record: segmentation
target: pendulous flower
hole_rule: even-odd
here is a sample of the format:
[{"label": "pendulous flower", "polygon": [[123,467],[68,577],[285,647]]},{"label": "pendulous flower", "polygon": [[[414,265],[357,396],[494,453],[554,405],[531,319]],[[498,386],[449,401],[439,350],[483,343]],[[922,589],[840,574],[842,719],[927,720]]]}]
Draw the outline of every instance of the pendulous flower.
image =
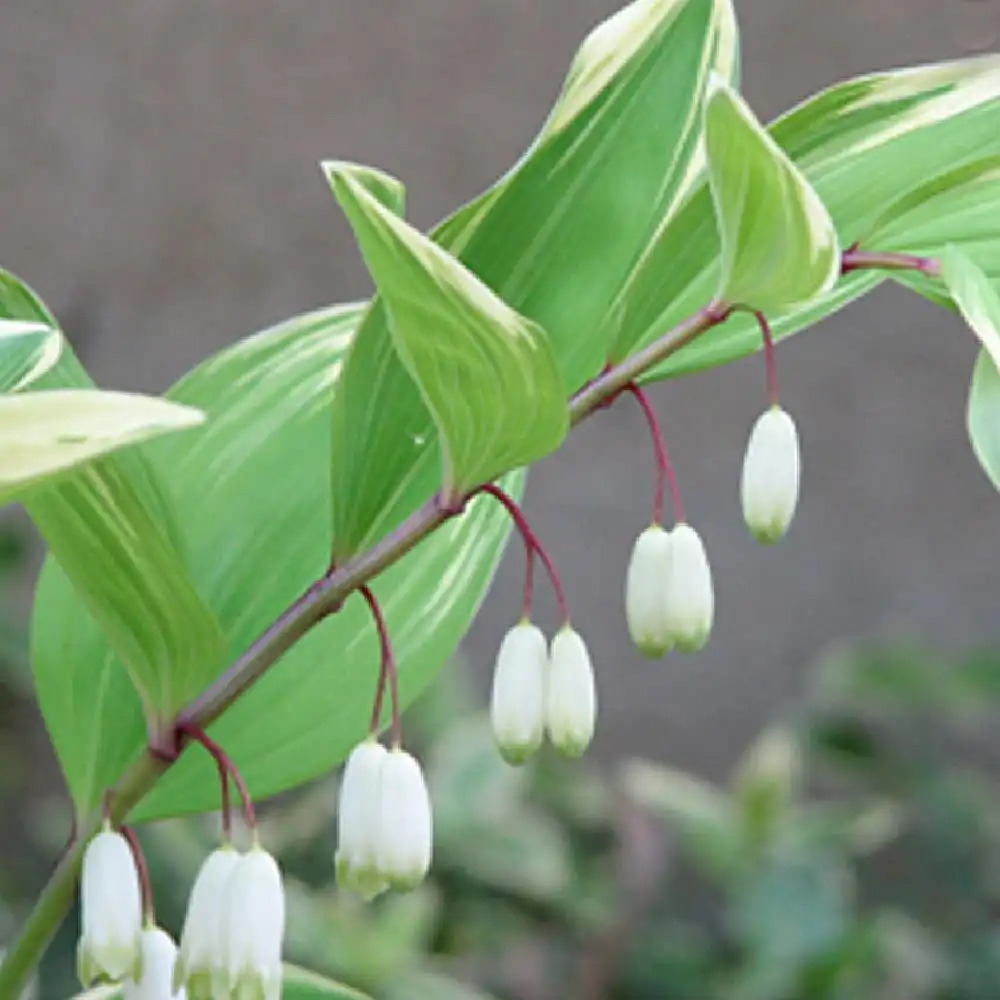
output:
[{"label": "pendulous flower", "polygon": [[386,749],[372,737],[357,745],[348,758],[341,782],[338,809],[338,846],[335,857],[338,884],[351,889],[370,899],[387,889],[386,879],[379,873],[376,856],[376,834],[378,825],[381,772],[388,755]]},{"label": "pendulous flower", "polygon": [[784,536],[793,518],[798,500],[800,477],[800,446],[795,424],[789,413],[775,404],[759,417],[752,428],[743,465],[740,491],[744,518],[753,536],[763,544],[774,544]]},{"label": "pendulous flower", "polygon": [[172,977],[172,984],[175,991],[185,987],[190,1000],[213,1000],[212,983],[222,974],[225,964],[223,925],[224,902],[228,881],[240,859],[240,854],[227,844],[213,851],[202,864],[192,888],[180,941],[180,946]]},{"label": "pendulous flower", "polygon": [[82,931],[77,950],[77,968],[79,977],[85,988],[100,978],[115,982],[129,976],[137,980],[141,968],[142,897],[139,876],[132,851],[126,838],[105,823],[104,827],[89,843],[83,856],[81,882],[81,913]]},{"label": "pendulous flower", "polygon": [[495,741],[502,757],[510,764],[522,764],[537,751],[544,737],[546,679],[548,664],[548,645],[542,631],[528,620],[523,620],[508,631],[500,645],[493,679],[490,712]]},{"label": "pendulous flower", "polygon": [[128,977],[124,982],[123,994],[124,1000],[186,1000],[185,989],[173,986],[173,972],[177,950],[173,940],[164,930],[155,926],[146,926],[141,933],[141,973],[137,981]]},{"label": "pendulous flower", "polygon": [[627,572],[625,591],[625,607],[627,624],[632,641],[642,654],[651,658],[662,657],[674,647],[667,616],[667,588],[670,572],[671,550],[671,535],[657,522],[639,534],[634,546]]},{"label": "pendulous flower", "polygon": [[374,839],[377,872],[393,889],[412,889],[423,880],[429,868],[432,854],[432,810],[428,791],[420,764],[412,755],[397,747],[388,752],[380,770],[377,823]]},{"label": "pendulous flower", "polygon": [[562,627],[553,639],[550,650],[548,683],[546,702],[546,727],[551,743],[566,756],[579,757],[585,751],[593,736],[596,718],[596,693],[593,669],[587,648],[581,636],[567,624]]},{"label": "pendulous flower", "polygon": [[281,873],[274,858],[256,843],[249,851],[240,856],[226,881],[221,920],[224,965],[220,968],[213,984],[216,1000],[280,1000],[282,989],[282,966],[281,957],[285,918],[285,898]]},{"label": "pendulous flower", "polygon": [[666,589],[667,597],[667,627],[675,648],[685,652],[693,652],[703,648],[710,634],[714,616],[714,591],[711,571],[703,543],[697,532],[687,523],[682,522],[677,524],[671,533],[671,549],[670,570]]}]

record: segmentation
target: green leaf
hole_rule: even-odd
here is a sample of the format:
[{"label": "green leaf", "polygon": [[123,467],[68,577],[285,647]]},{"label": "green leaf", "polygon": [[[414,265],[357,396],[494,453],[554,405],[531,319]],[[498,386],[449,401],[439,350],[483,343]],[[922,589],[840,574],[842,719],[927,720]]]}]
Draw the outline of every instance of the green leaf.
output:
[{"label": "green leaf", "polygon": [[731,821],[733,817],[731,801],[724,791],[716,786],[686,773],[657,763],[633,758],[622,765],[622,781],[629,794],[641,803],[672,819],[677,819],[695,826],[709,826],[722,825]]},{"label": "green leaf", "polygon": [[1000,490],[1000,372],[991,356],[984,348],[979,353],[973,371],[967,407],[967,429],[974,452],[980,464],[996,488]]},{"label": "green leaf", "polygon": [[[219,355],[184,378],[169,396],[205,408],[211,418],[192,447],[182,449],[166,438],[158,446],[163,463],[175,470],[175,501],[194,560],[193,575],[226,629],[231,656],[238,654],[328,566],[330,549],[329,480],[326,466],[330,445],[329,406],[338,382],[341,361],[363,306],[328,309],[283,325]],[[332,768],[365,735],[378,669],[378,644],[365,601],[357,596],[306,636],[211,728],[240,766],[255,796],[267,796]],[[456,648],[490,583],[510,528],[506,516],[490,498],[481,498],[379,577],[372,585],[383,607],[399,662],[401,698],[407,704],[417,696]],[[198,753],[185,755],[137,810],[142,817],[209,809],[217,800],[217,783],[210,761]],[[523,476],[517,472],[504,481],[517,495]]]},{"label": "green leaf", "polygon": [[[323,569],[329,546],[327,505],[328,475],[320,456],[307,471],[298,460],[311,447],[307,437],[297,448],[296,435],[308,427],[309,418],[323,423],[339,360],[349,340],[359,309],[351,308],[292,322],[277,331],[241,343],[204,363],[177,386],[173,393],[203,402],[211,423],[172,442],[167,438],[146,449],[146,465],[169,471],[174,496],[160,496],[160,515],[170,511],[169,524],[178,547],[186,553],[190,575],[225,629],[219,652],[198,664],[192,695],[205,686],[228,660],[237,655]],[[32,632],[32,656],[43,712],[79,808],[91,808],[143,748],[146,737],[141,705],[132,690],[121,659],[55,561],[48,560],[39,581]],[[210,767],[200,771],[197,750],[189,751],[173,771],[192,770],[203,787],[192,807],[206,809],[217,805],[217,784],[213,787]],[[288,370],[284,352],[294,344],[299,365]],[[308,481],[300,492],[290,483],[289,468]],[[243,452],[255,448],[251,461]],[[261,483],[270,484],[264,497]]]},{"label": "green leaf", "polygon": [[81,465],[117,449],[163,434],[196,426],[205,419],[200,411],[157,398],[134,394],[86,389],[54,389],[0,398],[0,503],[23,497],[30,491],[48,487],[56,477],[70,473]]},{"label": "green leaf", "polygon": [[58,328],[57,321],[36,293],[16,276],[10,272],[0,268],[0,316],[9,321],[35,323],[54,330]]},{"label": "green leaf", "polygon": [[[41,576],[33,616],[33,671],[40,704],[76,807],[82,811],[95,806],[108,782],[93,766],[97,759],[114,753],[123,736],[115,725],[117,704],[143,705],[152,727],[194,693],[198,670],[216,669],[223,642],[218,625],[194,589],[177,546],[173,522],[158,479],[139,448],[134,447],[95,459],[29,489],[21,499],[53,554]],[[50,345],[31,365],[31,392],[0,401],[9,414],[45,411],[44,418],[54,432],[54,402],[62,401],[64,417],[71,418],[67,439],[29,456],[6,447],[7,462],[22,461],[19,473],[34,478],[44,460],[50,467],[70,464],[113,446],[144,437],[155,424],[191,424],[197,415],[189,408],[120,394],[100,395],[57,329],[61,351],[56,356]],[[11,275],[0,271],[0,319],[43,324],[55,330],[55,319],[32,291]],[[76,635],[60,633],[61,615],[69,603],[84,608]],[[109,679],[105,663],[112,655],[99,630],[103,629],[127,668],[114,683]],[[111,407],[132,423],[114,430],[106,426]],[[85,668],[86,654],[96,637],[105,653]],[[108,725],[95,725],[95,705],[108,707]],[[145,739],[141,712],[138,729]]]},{"label": "green leaf", "polygon": [[284,978],[282,990],[283,1000],[370,1000],[367,994],[315,972],[287,963],[284,966]]},{"label": "green leaf", "polygon": [[974,368],[967,409],[967,427],[973,449],[982,467],[995,485],[1000,489],[1000,370],[1000,297],[983,270],[956,246],[947,246],[941,256],[942,277],[948,293],[981,343],[982,349]]},{"label": "green leaf", "polygon": [[710,81],[705,110],[705,132],[710,186],[721,236],[722,260],[717,299],[768,312],[803,304],[831,290],[839,275],[840,255],[834,223],[814,190],[758,122],[742,99],[716,75]]},{"label": "green leaf", "polygon": [[58,361],[62,348],[63,338],[52,315],[32,290],[11,273],[0,268],[0,392],[14,392],[22,389],[44,374]]},{"label": "green leaf", "polygon": [[[1000,154],[994,154],[943,172],[891,204],[876,222],[862,244],[881,250],[927,256],[939,254],[943,246],[952,244],[970,253],[991,281],[1000,281]],[[891,274],[895,280],[946,306],[952,305],[939,280],[919,272],[903,271]]]},{"label": "green leaf", "polygon": [[625,762],[621,769],[620,780],[628,796],[668,822],[700,860],[716,875],[731,872],[737,863],[741,847],[736,811],[731,797],[715,785],[678,770],[650,761],[633,759]]},{"label": "green leaf", "polygon": [[356,234],[360,247],[387,309],[392,340],[434,418],[442,443],[444,495],[457,498],[471,488],[542,457],[560,445],[569,427],[566,391],[543,331],[513,311],[453,257],[388,210],[365,189],[364,178],[356,179],[353,164],[327,164],[325,168],[335,193]]},{"label": "green leaf", "polygon": [[72,1000],[115,1000],[123,995],[124,987],[122,983],[113,983],[111,984],[102,984],[80,992],[73,997]]},{"label": "green leaf", "polygon": [[839,859],[822,853],[792,852],[770,859],[735,888],[731,918],[734,931],[755,954],[783,963],[797,964],[818,956],[835,945],[848,926],[852,888],[849,872]]},{"label": "green leaf", "polygon": [[[768,127],[771,135],[804,173],[834,218],[842,247],[868,236],[889,205],[940,175],[1000,153],[1000,56],[989,56],[877,74],[845,81],[809,99]],[[617,360],[642,347],[706,304],[718,288],[720,246],[707,182],[697,189],[651,243],[617,302],[618,334],[614,355]],[[760,349],[760,333],[751,317],[738,315],[686,346],[648,376],[648,380],[671,377],[731,361]],[[877,285],[884,277],[876,272],[854,272],[843,277],[829,294],[809,306],[772,317],[776,338],[787,336],[834,312]],[[988,233],[982,241],[973,238],[975,254],[989,261],[996,252],[996,238]],[[911,248],[932,255],[941,252],[943,244],[930,243]],[[914,282],[921,292],[929,293],[928,285]],[[956,232],[951,241],[963,242]]]},{"label": "green leaf", "polygon": [[[164,438],[144,447],[155,469],[170,470],[170,503],[193,580],[225,630],[228,660],[238,655],[328,566],[330,550],[329,481],[329,409],[344,355],[364,305],[323,309],[252,337],[207,360],[170,391],[171,399],[206,410],[210,421],[183,437]],[[367,609],[361,598],[353,598],[292,649],[210,729],[242,769],[255,797],[262,798],[333,768],[365,733],[378,667],[378,647]],[[91,739],[63,764],[91,803],[144,748],[142,713],[120,662],[71,588],[56,588],[51,567],[46,567],[40,587],[33,640],[35,661],[49,676],[46,716],[58,711],[72,740]],[[379,578],[373,586],[384,607],[400,664],[401,695],[408,704],[426,685],[458,645],[487,589],[508,532],[507,518],[490,498],[481,498]],[[217,808],[217,775],[208,757],[193,747],[174,765],[134,813],[141,819]],[[200,666],[199,686],[213,678],[222,664]],[[523,476],[516,472],[504,484],[518,496]]]},{"label": "green leaf", "polygon": [[[675,2],[664,3],[659,0],[643,0],[628,5],[598,25],[582,43],[570,68],[561,94],[550,114],[540,138],[559,131],[580,115],[623,75],[635,72],[636,60],[641,58],[651,36],[680,13],[683,5]],[[715,50],[714,57],[715,72],[734,83],[738,71],[737,30],[734,11],[730,3],[717,1],[713,5],[709,43]],[[696,101],[698,95],[692,94],[689,99]],[[703,55],[711,55],[707,48]]]},{"label": "green leaf", "polygon": [[[729,0],[639,0],[599,26],[581,48],[553,113],[525,157],[488,192],[444,222],[432,234],[435,241],[464,264],[511,307],[545,329],[568,391],[577,388],[603,366],[614,327],[608,315],[618,290],[658,223],[677,205],[694,178],[701,127],[701,98],[709,69],[734,73],[736,38]],[[384,303],[376,300],[360,329],[334,403],[333,438],[335,553],[340,560],[379,539],[427,499],[438,485],[441,458],[432,415],[394,346]]]},{"label": "green leaf", "polygon": [[976,335],[996,366],[1000,369],[1000,296],[992,286],[988,277],[963,251],[949,244],[941,253],[941,271],[945,287],[969,326]]},{"label": "green leaf", "polygon": [[799,745],[790,732],[782,727],[774,726],[764,731],[741,760],[735,778],[734,785],[741,821],[749,840],[755,845],[765,846],[779,833],[794,806],[799,784],[802,764]]},{"label": "green leaf", "polygon": [[[370,1000],[369,995],[320,974],[295,965],[285,963],[282,990],[283,1000]],[[123,984],[109,984],[95,987],[78,994],[72,1000],[116,1000],[123,995]]]},{"label": "green leaf", "polygon": [[[949,243],[982,244],[992,252],[986,269],[989,274],[1000,273],[1000,229],[996,211],[1000,203],[1000,154],[993,154],[942,172],[908,192],[888,206],[861,241],[865,246],[888,251],[919,253],[925,248],[936,248]],[[980,254],[976,253],[976,260],[983,265]]]},{"label": "green leaf", "polygon": [[415,969],[406,973],[388,987],[385,996],[385,1000],[494,1000],[492,995],[442,974],[427,970]]},{"label": "green leaf", "polygon": [[907,816],[905,806],[889,799],[873,799],[849,804],[841,802],[811,805],[797,812],[787,840],[803,850],[832,850],[865,856],[880,850],[898,838],[906,827]]},{"label": "green leaf", "polygon": [[23,388],[42,375],[57,361],[61,350],[61,337],[57,331],[41,323],[0,319],[0,392],[15,392]]}]

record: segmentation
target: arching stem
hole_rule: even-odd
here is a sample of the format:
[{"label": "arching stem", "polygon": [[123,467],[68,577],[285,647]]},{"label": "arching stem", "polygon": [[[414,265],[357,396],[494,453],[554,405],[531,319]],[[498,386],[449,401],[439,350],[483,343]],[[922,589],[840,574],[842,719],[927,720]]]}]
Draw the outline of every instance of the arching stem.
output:
[{"label": "arching stem", "polygon": [[675,471],[670,460],[665,438],[656,411],[644,390],[636,383],[632,382],[625,389],[633,395],[641,409],[648,425],[657,463],[657,474],[653,510],[654,523],[661,524],[663,519],[665,492],[665,485],[669,486],[676,522],[686,521],[682,499]]},{"label": "arching stem", "polygon": [[369,586],[365,584],[358,588],[369,607],[378,633],[380,649],[380,667],[378,685],[374,702],[371,723],[371,731],[373,735],[377,733],[380,722],[385,688],[388,682],[391,692],[391,709],[392,713],[391,732],[393,745],[397,747],[402,744],[402,732],[398,684],[398,670],[387,626],[380,604]]},{"label": "arching stem", "polygon": [[222,789],[223,824],[224,835],[228,841],[231,832],[228,784],[225,777],[227,772],[231,775],[241,797],[246,825],[252,831],[256,831],[256,818],[254,805],[247,786],[237,766],[218,743],[213,740],[201,727],[189,722],[180,722],[177,727],[178,736],[190,738],[205,748],[215,761],[219,770]]},{"label": "arching stem", "polygon": [[779,405],[779,385],[774,342],[771,329],[768,320],[762,312],[755,310],[753,314],[757,321],[760,328],[763,341],[765,360],[768,396],[771,407]]},{"label": "arching stem", "polygon": [[544,566],[550,579],[556,598],[561,622],[569,622],[568,604],[562,582],[553,561],[533,530],[522,510],[515,500],[498,485],[490,483],[481,486],[471,494],[484,493],[494,497],[508,512],[521,535],[525,545],[529,552],[529,564],[531,551],[537,554]]},{"label": "arching stem", "polygon": [[155,907],[148,865],[136,832],[132,827],[124,825],[120,828],[122,834],[128,842],[133,855],[140,883],[142,906],[144,922],[148,924],[155,924]]}]

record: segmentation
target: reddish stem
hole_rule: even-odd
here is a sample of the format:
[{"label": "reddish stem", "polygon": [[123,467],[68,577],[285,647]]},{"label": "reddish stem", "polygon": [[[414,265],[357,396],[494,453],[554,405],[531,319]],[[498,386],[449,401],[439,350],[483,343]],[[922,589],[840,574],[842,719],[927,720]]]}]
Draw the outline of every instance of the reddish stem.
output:
[{"label": "reddish stem", "polygon": [[932,277],[940,276],[941,270],[940,261],[934,258],[889,252],[862,251],[856,243],[843,251],[841,259],[841,273],[846,274],[863,269],[900,270],[914,270]]},{"label": "reddish stem", "polygon": [[634,396],[642,411],[648,425],[657,461],[657,473],[653,513],[654,522],[658,524],[662,523],[664,510],[665,486],[669,486],[676,522],[685,522],[684,508],[674,468],[670,460],[665,438],[658,417],[652,404],[644,390],[634,382],[624,387]]},{"label": "reddish stem", "polygon": [[132,827],[123,824],[120,829],[122,834],[128,842],[133,855],[140,883],[143,915],[146,922],[155,923],[155,909],[148,865],[136,833]]},{"label": "reddish stem", "polygon": [[220,785],[220,793],[221,821],[223,840],[227,843],[231,841],[231,808],[229,778],[228,770],[223,765],[218,765]]},{"label": "reddish stem", "polygon": [[379,732],[386,685],[388,676],[386,659],[381,653],[381,642],[380,645],[380,663],[375,696],[373,704],[369,729],[371,736],[375,737]]},{"label": "reddish stem", "polygon": [[222,788],[223,826],[225,838],[229,839],[231,825],[230,818],[228,783],[225,776],[229,772],[241,796],[246,825],[251,830],[256,830],[256,819],[254,805],[245,781],[235,764],[222,748],[198,726],[189,722],[180,722],[177,727],[178,734],[195,740],[213,757],[219,769]]},{"label": "reddish stem", "polygon": [[769,322],[761,311],[754,310],[753,314],[759,325],[762,335],[765,359],[768,394],[771,405],[776,407],[779,402],[779,387],[774,342]]},{"label": "reddish stem", "polygon": [[398,684],[398,671],[386,622],[379,603],[372,590],[366,583],[358,588],[370,608],[378,632],[381,659],[378,686],[372,714],[371,731],[374,736],[379,726],[386,682],[391,688],[392,727],[392,742],[397,748],[402,742],[402,736]]},{"label": "reddish stem", "polygon": [[562,582],[553,561],[534,532],[517,502],[500,487],[495,484],[489,483],[476,488],[470,496],[480,493],[485,493],[495,498],[508,512],[520,533],[527,549],[535,551],[542,562],[550,579],[556,598],[560,617],[563,622],[569,622],[568,604]]},{"label": "reddish stem", "polygon": [[532,611],[534,583],[534,550],[525,540],[526,557],[524,591],[523,596],[523,608],[522,612],[524,618],[530,620]]}]

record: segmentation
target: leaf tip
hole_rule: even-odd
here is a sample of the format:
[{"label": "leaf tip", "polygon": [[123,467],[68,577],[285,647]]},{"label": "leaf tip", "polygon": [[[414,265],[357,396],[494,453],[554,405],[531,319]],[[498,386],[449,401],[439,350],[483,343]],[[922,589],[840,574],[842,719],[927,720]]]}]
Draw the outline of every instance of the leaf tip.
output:
[{"label": "leaf tip", "polygon": [[404,216],[406,191],[405,186],[399,179],[388,173],[373,167],[344,160],[323,160],[319,165],[336,197],[341,200],[345,187],[356,200],[366,198],[376,202],[383,208],[398,216]]}]

